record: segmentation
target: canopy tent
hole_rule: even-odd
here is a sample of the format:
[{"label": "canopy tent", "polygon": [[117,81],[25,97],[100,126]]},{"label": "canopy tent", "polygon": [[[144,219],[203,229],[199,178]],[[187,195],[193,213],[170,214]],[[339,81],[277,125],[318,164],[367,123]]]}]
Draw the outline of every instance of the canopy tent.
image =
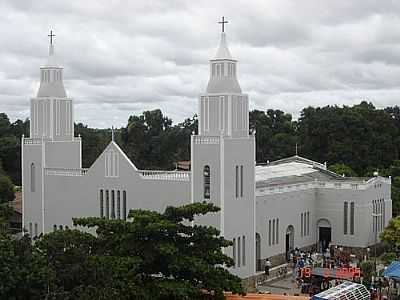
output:
[{"label": "canopy tent", "polygon": [[370,300],[370,294],[364,285],[359,284],[347,281],[337,286],[327,290],[312,297],[311,300],[366,300]]},{"label": "canopy tent", "polygon": [[384,277],[386,277],[397,280],[400,280],[400,261],[393,261],[385,270],[383,274]]}]

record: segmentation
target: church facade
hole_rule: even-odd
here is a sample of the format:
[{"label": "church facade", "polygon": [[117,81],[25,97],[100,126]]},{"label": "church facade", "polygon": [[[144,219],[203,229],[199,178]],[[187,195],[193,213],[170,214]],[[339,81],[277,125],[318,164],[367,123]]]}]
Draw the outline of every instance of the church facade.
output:
[{"label": "church facade", "polygon": [[138,170],[113,139],[89,169],[82,168],[81,155],[81,138],[74,135],[74,116],[73,99],[68,97],[63,84],[63,68],[57,64],[52,42],[47,63],[40,70],[40,86],[36,97],[30,100],[30,137],[22,137],[23,228],[33,237],[55,230],[72,227],[72,217],[98,216],[113,219],[126,219],[129,209],[139,208],[160,211],[171,205],[176,206],[201,201],[211,202],[221,208],[220,212],[198,218],[196,222],[217,227],[225,238],[233,241],[233,246],[223,250],[236,261],[230,271],[242,278],[248,278],[260,271],[264,260],[271,257],[283,257],[294,248],[318,247],[325,248],[330,243],[347,247],[364,248],[375,243],[375,238],[388,222],[392,215],[390,188],[390,179],[377,176],[372,178],[346,178],[327,170],[325,165],[296,156],[263,165],[255,165],[255,134],[249,134],[249,104],[248,95],[242,93],[237,77],[237,61],[233,59],[227,45],[226,34],[222,31],[220,44],[216,55],[210,62],[210,77],[206,92],[199,97],[199,122],[198,135],[191,135],[191,171],[172,171]]}]

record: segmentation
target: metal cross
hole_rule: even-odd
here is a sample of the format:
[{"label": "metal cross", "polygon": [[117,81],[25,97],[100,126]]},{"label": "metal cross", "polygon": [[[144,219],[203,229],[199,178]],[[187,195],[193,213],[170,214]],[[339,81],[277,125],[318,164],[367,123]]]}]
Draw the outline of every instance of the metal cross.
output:
[{"label": "metal cross", "polygon": [[48,35],[50,38],[50,43],[52,46],[53,42],[53,37],[55,37],[55,33],[54,35],[51,29],[50,31],[50,34]]},{"label": "metal cross", "polygon": [[223,15],[222,20],[222,21],[217,22],[220,24],[222,24],[222,32],[224,32],[224,28],[225,26],[224,25],[229,22],[227,20],[226,22]]}]

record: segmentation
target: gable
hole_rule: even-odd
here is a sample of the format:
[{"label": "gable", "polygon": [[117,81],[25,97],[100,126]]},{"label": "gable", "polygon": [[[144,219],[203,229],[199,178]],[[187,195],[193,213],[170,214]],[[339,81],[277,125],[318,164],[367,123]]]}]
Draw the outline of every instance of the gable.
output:
[{"label": "gable", "polygon": [[118,178],[120,175],[120,173],[127,169],[135,172],[136,174],[137,169],[136,167],[122,150],[114,141],[111,141],[95,161],[88,170],[88,174],[94,173],[94,172],[107,178]]}]

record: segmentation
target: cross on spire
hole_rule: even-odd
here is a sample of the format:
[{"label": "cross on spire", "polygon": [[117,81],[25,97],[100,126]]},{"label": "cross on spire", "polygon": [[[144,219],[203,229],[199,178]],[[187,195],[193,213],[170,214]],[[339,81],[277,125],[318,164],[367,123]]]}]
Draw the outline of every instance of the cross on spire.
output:
[{"label": "cross on spire", "polygon": [[53,37],[55,37],[55,33],[54,35],[52,30],[50,30],[50,34],[48,35],[50,38],[50,45],[54,44],[53,43]]},{"label": "cross on spire", "polygon": [[224,16],[222,16],[222,21],[217,22],[220,24],[222,24],[222,32],[224,32],[225,24],[226,24],[229,22],[225,20]]}]

